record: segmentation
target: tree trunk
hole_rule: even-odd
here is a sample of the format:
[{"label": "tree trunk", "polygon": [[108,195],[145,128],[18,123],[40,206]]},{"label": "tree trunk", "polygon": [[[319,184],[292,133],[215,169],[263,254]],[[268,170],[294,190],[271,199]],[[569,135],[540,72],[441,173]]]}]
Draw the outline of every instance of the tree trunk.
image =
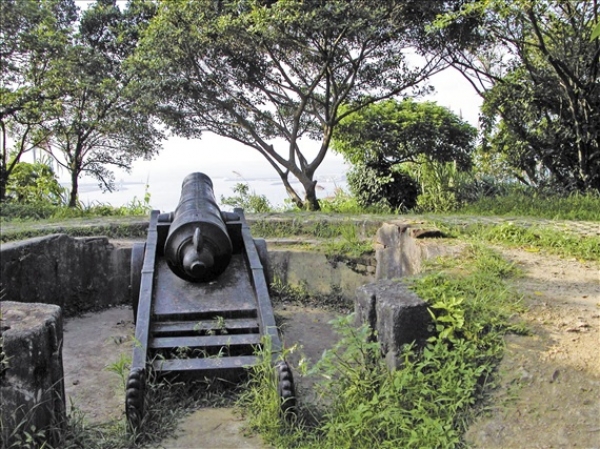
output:
[{"label": "tree trunk", "polygon": [[321,209],[316,194],[316,189],[317,181],[310,181],[310,184],[303,184],[305,191],[304,209],[312,211],[318,211]]},{"label": "tree trunk", "polygon": [[69,203],[68,207],[73,208],[77,207],[78,193],[78,185],[79,171],[75,169],[71,169],[71,189]]},{"label": "tree trunk", "polygon": [[9,175],[5,165],[5,163],[1,163],[0,166],[0,202],[4,202],[6,198],[6,189]]}]

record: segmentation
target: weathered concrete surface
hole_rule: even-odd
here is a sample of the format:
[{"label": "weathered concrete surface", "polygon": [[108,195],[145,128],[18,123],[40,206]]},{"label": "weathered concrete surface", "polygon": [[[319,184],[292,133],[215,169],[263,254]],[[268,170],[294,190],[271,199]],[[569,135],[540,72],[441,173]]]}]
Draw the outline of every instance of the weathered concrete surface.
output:
[{"label": "weathered concrete surface", "polygon": [[271,283],[276,277],[285,284],[294,285],[302,285],[306,287],[308,293],[316,295],[326,295],[334,293],[340,293],[342,297],[352,300],[354,293],[359,286],[375,280],[375,263],[373,258],[356,261],[337,261],[329,260],[324,253],[295,250],[281,250],[269,248],[268,257],[267,277]]},{"label": "weathered concrete surface", "polygon": [[104,237],[95,237],[76,239],[60,234],[14,242],[0,245],[0,268],[1,282],[0,287],[3,291],[3,300],[52,304],[60,306],[66,315],[123,303],[129,301],[129,273],[130,247],[116,247]]},{"label": "weathered concrete surface", "polygon": [[63,330],[61,309],[57,306],[37,303],[21,303],[4,301],[0,303],[2,348],[3,355],[0,382],[2,404],[1,411],[3,440],[8,448],[17,437],[15,433],[32,432],[32,425],[37,430],[46,430],[48,441],[56,446],[60,441],[62,429],[66,421],[64,384],[63,379],[62,346]]},{"label": "weathered concrete surface", "polygon": [[230,408],[207,408],[195,411],[183,420],[177,432],[177,436],[165,440],[156,446],[151,449],[262,449],[269,447],[256,435],[247,435],[244,431],[245,421]]},{"label": "weathered concrete surface", "polygon": [[423,345],[425,341],[431,334],[431,318],[428,312],[426,303],[400,281],[388,280],[382,280],[359,287],[356,291],[355,310],[357,324],[361,325],[367,323],[372,330],[376,332],[376,339],[380,344],[382,352],[390,369],[399,368],[401,361],[398,357],[403,345],[415,342],[419,345]]},{"label": "weathered concrete surface", "polygon": [[415,227],[399,222],[383,223],[377,232],[375,245],[377,266],[375,279],[390,279],[420,273],[423,261],[443,255],[458,254],[460,247],[451,245],[445,240],[440,242],[438,238],[443,237],[440,231],[435,229],[424,229]]}]

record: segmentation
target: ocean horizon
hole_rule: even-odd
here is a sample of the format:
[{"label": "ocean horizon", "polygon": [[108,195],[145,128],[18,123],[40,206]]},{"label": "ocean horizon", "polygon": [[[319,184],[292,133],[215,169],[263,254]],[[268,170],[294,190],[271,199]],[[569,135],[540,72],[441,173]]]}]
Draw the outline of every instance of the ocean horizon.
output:
[{"label": "ocean horizon", "polygon": [[[147,191],[150,195],[149,203],[152,208],[167,212],[175,209],[179,201],[181,189],[181,184],[185,176],[176,175],[144,180],[128,177],[118,178],[113,192],[103,192],[94,180],[84,178],[79,186],[79,201],[86,206],[106,204],[116,207],[128,205],[138,201],[143,202]],[[235,196],[234,189],[238,183],[248,184],[250,193],[265,196],[273,208],[283,208],[288,197],[281,179],[276,176],[254,176],[244,177],[233,175],[228,177],[224,176],[214,177],[207,173],[211,178],[216,199],[222,209],[227,211],[230,207],[221,205],[221,198]],[[348,190],[345,174],[337,172],[317,176],[317,197],[321,199],[334,196],[338,189]],[[300,183],[296,181],[291,184],[302,196],[304,192]]]}]

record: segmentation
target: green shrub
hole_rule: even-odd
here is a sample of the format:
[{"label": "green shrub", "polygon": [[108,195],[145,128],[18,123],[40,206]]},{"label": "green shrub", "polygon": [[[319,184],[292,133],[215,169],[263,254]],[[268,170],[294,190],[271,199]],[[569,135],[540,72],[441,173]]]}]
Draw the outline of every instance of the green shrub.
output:
[{"label": "green shrub", "polygon": [[245,183],[237,183],[233,189],[235,196],[226,197],[222,195],[220,200],[221,204],[233,207],[240,207],[247,213],[266,213],[274,211],[265,195],[257,195],[254,191],[250,192],[249,189],[249,184]]},{"label": "green shrub", "polygon": [[19,162],[15,166],[8,179],[6,187],[6,202],[16,204],[50,204],[55,206],[66,205],[66,189],[61,186],[53,169],[48,163],[42,162],[29,163],[25,162]]},{"label": "green shrub", "polygon": [[347,175],[348,184],[352,193],[355,197],[358,205],[364,209],[374,208],[379,211],[384,212],[389,212],[397,210],[405,211],[413,208],[416,204],[417,197],[419,190],[417,183],[408,175],[402,172],[363,164],[356,164],[350,170]]}]

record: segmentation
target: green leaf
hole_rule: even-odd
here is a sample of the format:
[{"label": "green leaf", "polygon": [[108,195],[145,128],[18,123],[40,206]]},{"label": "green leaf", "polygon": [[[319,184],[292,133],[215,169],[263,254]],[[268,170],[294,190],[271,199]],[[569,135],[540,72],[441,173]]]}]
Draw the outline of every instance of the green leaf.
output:
[{"label": "green leaf", "polygon": [[590,40],[594,40],[599,38],[600,36],[600,21],[595,27],[592,33]]}]

